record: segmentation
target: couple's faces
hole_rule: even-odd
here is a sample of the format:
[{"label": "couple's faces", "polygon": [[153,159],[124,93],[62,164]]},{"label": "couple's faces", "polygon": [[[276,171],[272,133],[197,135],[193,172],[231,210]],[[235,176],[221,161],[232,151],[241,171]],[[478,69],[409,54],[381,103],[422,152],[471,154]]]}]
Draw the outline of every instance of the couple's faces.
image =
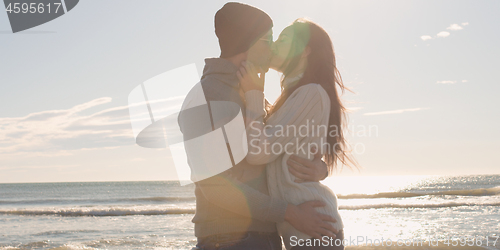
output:
[{"label": "couple's faces", "polygon": [[248,54],[247,60],[248,60],[258,67],[262,68],[263,72],[260,73],[266,73],[269,69],[269,64],[271,60],[272,54],[272,50],[273,36],[271,28],[267,33],[263,36],[249,49]]},{"label": "couple's faces", "polygon": [[284,63],[287,58],[291,48],[292,41],[294,34],[294,29],[290,26],[282,31],[277,40],[273,43],[272,29],[270,30],[255,43],[249,50],[247,59],[255,65],[259,66],[263,69],[263,73],[267,72],[270,67],[282,73],[286,65]]},{"label": "couple's faces", "polygon": [[269,67],[282,73],[287,65],[283,65],[289,54],[291,47],[292,41],[294,34],[294,29],[290,26],[282,31],[277,40],[273,45],[273,55]]}]

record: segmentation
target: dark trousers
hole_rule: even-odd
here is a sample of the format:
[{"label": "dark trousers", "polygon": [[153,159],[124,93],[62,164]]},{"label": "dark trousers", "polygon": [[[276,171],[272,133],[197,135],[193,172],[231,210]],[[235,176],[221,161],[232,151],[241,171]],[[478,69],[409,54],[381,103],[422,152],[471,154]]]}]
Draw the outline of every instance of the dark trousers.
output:
[{"label": "dark trousers", "polygon": [[[342,242],[344,238],[344,232],[345,231],[341,230],[336,234],[336,238],[332,241],[328,240],[328,242],[323,242],[322,240],[320,245],[312,246],[305,246],[307,245],[299,246],[295,246],[290,249],[293,250],[344,250],[344,246],[343,246]],[[311,239],[311,242],[314,242],[314,239]]]},{"label": "dark trousers", "polygon": [[272,233],[259,232],[249,231],[251,232],[233,233],[213,235],[205,237],[198,237],[197,242],[198,240],[197,246],[191,250],[199,249],[197,250],[282,250],[282,243],[280,235],[276,232]]}]

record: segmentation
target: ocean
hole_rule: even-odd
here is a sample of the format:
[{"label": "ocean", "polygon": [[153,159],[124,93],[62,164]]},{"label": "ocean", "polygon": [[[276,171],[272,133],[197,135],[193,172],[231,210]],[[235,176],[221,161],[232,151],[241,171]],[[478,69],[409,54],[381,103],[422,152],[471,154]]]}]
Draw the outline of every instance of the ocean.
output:
[{"label": "ocean", "polygon": [[[176,181],[151,181],[143,182],[20,183],[12,184],[0,184],[0,249],[191,249],[196,243],[191,220],[195,211],[194,185],[180,186]],[[478,175],[474,176],[407,176],[331,177],[324,181],[338,196],[340,212],[344,222],[345,239],[355,239],[354,244],[399,242],[407,244],[411,241],[422,240],[431,244],[433,240],[450,249],[456,249],[451,244],[469,244],[486,249],[500,249],[500,240],[496,241],[500,235],[500,175]]]}]

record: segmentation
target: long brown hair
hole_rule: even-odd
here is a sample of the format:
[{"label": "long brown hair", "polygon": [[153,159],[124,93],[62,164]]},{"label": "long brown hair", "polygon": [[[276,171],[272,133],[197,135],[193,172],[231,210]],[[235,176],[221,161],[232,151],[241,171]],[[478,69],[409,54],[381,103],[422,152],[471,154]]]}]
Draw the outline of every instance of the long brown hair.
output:
[{"label": "long brown hair", "polygon": [[[352,91],[344,86],[341,76],[336,66],[335,55],[332,42],[329,36],[325,30],[317,24],[307,19],[299,18],[290,25],[294,31],[290,51],[282,67],[285,66],[281,79],[282,93],[273,105],[268,105],[268,114],[266,118],[279,109],[290,95],[298,88],[306,84],[313,83],[317,83],[321,85],[328,94],[331,103],[327,139],[329,145],[328,150],[325,154],[325,161],[328,165],[329,175],[337,168],[337,160],[352,169],[354,167],[359,170],[359,165],[347,148],[348,144],[343,134],[343,130],[347,125],[347,109],[343,106],[337,91],[336,84],[344,94],[344,90]],[[299,64],[302,52],[309,46],[310,52],[307,58],[307,65],[302,77],[299,81],[285,88],[283,83],[289,73],[294,71]]]}]

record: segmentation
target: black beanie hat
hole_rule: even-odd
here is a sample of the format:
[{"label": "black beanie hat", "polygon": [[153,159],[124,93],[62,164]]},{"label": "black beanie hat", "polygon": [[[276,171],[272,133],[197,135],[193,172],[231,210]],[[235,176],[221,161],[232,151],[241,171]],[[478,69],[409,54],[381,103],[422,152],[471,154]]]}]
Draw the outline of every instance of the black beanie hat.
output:
[{"label": "black beanie hat", "polygon": [[261,37],[270,29],[273,27],[272,19],[263,11],[255,7],[241,3],[231,2],[227,2],[215,15],[215,32],[218,38],[221,51],[221,57],[224,58],[230,57],[246,51]]}]

